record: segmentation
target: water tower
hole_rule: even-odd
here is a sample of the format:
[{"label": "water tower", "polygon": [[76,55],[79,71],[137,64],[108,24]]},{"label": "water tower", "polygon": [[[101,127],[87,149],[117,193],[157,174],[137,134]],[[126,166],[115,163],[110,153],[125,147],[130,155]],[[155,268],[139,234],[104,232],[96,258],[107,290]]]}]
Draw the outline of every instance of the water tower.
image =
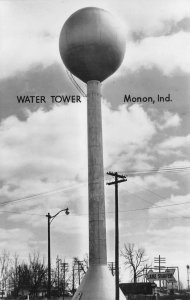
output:
[{"label": "water tower", "polygon": [[[101,98],[101,82],[103,81],[115,72],[121,64],[125,53],[125,35],[118,21],[115,17],[108,12],[102,9],[94,7],[87,7],[77,11],[70,16],[65,23],[61,31],[59,45],[61,57],[67,69],[73,74],[87,84],[87,112],[88,134],[88,180],[89,214],[89,269],[82,282],[75,294],[73,300],[79,299],[84,300],[115,300],[115,284],[114,279],[107,267],[106,231],[105,212],[104,181],[102,133]],[[122,293],[119,299],[125,299]]]}]

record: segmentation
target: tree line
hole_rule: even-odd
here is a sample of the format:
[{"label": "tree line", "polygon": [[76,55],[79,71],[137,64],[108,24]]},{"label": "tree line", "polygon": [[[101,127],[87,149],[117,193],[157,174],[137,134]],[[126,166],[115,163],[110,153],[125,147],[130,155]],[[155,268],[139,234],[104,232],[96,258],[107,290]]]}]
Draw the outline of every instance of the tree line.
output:
[{"label": "tree line", "polygon": [[[10,296],[16,298],[22,295],[29,294],[32,299],[38,296],[46,296],[47,292],[48,280],[48,268],[44,258],[40,254],[39,252],[35,251],[28,255],[27,261],[21,261],[18,254],[11,256],[9,252],[4,249],[0,254],[0,288],[1,296],[4,296],[5,292]],[[70,292],[70,294],[74,294],[84,275],[87,271],[88,267],[88,257],[86,254],[81,261],[78,257],[74,257],[71,264],[69,264],[64,261],[57,256],[55,266],[51,266],[51,294],[55,296],[60,296],[65,293]]]},{"label": "tree line", "polygon": [[[18,254],[11,256],[9,252],[4,249],[0,254],[0,292],[7,291],[9,295],[16,298],[20,295],[27,293],[32,297],[45,296],[47,292],[48,278],[48,271],[47,264],[39,252],[35,251],[29,254],[27,261],[21,261]],[[72,259],[72,263],[69,264],[61,259],[57,255],[56,265],[51,267],[51,294],[55,296],[60,296],[68,292],[74,294],[75,291],[88,269],[88,257],[86,254],[81,261],[77,256]],[[123,259],[123,265],[128,269],[130,269],[132,282],[136,282],[145,274],[145,270],[147,267],[147,260],[145,254],[145,250],[142,248],[136,248],[134,244],[125,244],[123,249],[120,254]],[[114,263],[109,264],[110,270],[114,277]]]}]

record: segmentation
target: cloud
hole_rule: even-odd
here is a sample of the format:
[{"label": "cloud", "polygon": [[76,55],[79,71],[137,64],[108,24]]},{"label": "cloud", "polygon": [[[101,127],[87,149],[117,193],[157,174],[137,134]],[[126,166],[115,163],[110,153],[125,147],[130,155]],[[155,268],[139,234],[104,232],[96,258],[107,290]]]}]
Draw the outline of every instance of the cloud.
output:
[{"label": "cloud", "polygon": [[166,111],[165,111],[163,116],[162,117],[160,121],[160,124],[158,126],[161,130],[170,128],[175,127],[179,127],[181,123],[182,120],[181,119],[177,113],[175,114],[170,113],[172,112]]},{"label": "cloud", "polygon": [[[127,190],[128,192],[133,194],[138,193],[145,191],[147,190],[145,189],[158,190],[161,188],[164,189],[170,188],[175,190],[179,188],[177,181],[173,179],[173,180],[162,174],[152,174],[146,175],[145,173],[145,176],[134,176],[134,177],[130,175],[129,176],[127,184]],[[125,191],[126,187],[123,185],[122,184],[120,188],[121,192],[122,190]]]},{"label": "cloud", "polygon": [[[182,31],[186,32],[190,32],[190,18],[187,17],[182,19],[178,22],[174,22],[173,20],[171,21],[165,22],[165,35],[169,35]],[[163,33],[162,34],[163,36]]]},{"label": "cloud", "polygon": [[[2,147],[1,154],[2,159],[1,166],[2,170],[1,179],[10,179],[14,177],[21,178],[25,180],[32,178],[44,179],[41,184],[45,184],[46,173],[53,182],[58,179],[56,174],[65,170],[61,177],[71,181],[76,177],[84,179],[84,165],[86,165],[87,146],[86,123],[86,106],[84,101],[77,105],[54,106],[52,110],[48,112],[41,110],[29,114],[26,122],[18,120],[16,117],[12,116],[2,122],[0,130]],[[136,105],[132,106],[128,109],[124,105],[120,107],[118,111],[113,111],[105,101],[103,107],[103,119],[104,141],[107,151],[106,156],[109,160],[110,156],[117,155],[123,151],[128,144],[135,148],[140,147],[144,147],[155,133],[154,123],[150,120],[148,116],[140,106]],[[133,127],[133,131],[129,130]]]},{"label": "cloud", "polygon": [[[84,161],[87,151],[85,146],[86,142],[86,108],[84,103],[74,107],[67,105],[61,107],[55,106],[53,110],[46,112],[39,110],[35,113],[29,115],[26,122],[19,121],[17,118],[13,116],[8,118],[2,122],[1,133],[3,146],[1,154],[2,160],[2,166],[4,173],[3,178],[9,177],[10,178],[15,176],[15,172],[18,179],[20,178],[24,179],[33,178],[41,179],[46,178],[46,173],[53,181],[57,181],[56,174],[63,170],[68,173],[62,176],[69,180],[73,176],[73,172],[72,168],[80,170],[80,174],[83,169]],[[83,159],[78,160],[78,156]],[[74,162],[72,164],[68,163],[72,161]],[[74,135],[76,139],[72,139]]]},{"label": "cloud", "polygon": [[180,1],[176,0],[168,0],[167,2],[163,0],[154,0],[154,2],[150,0],[143,0],[139,2],[139,0],[131,1],[121,1],[120,6],[117,5],[116,1],[111,1],[114,8],[113,11],[118,13],[120,15],[126,20],[127,26],[131,32],[135,32],[140,33],[144,35],[156,35],[161,33],[163,34],[168,31],[168,27],[165,21],[169,21],[174,24],[179,22],[185,18],[189,18],[190,9],[190,5],[188,0],[184,0]]},{"label": "cloud", "polygon": [[170,36],[152,37],[148,37],[144,39],[139,43],[135,43],[131,42],[127,43],[126,53],[124,62],[120,72],[124,71],[124,67],[134,72],[139,70],[141,68],[150,69],[156,67],[163,72],[164,75],[171,75],[175,72],[180,70],[189,74],[190,70],[190,62],[189,58],[190,46],[190,33],[180,32]]},{"label": "cloud", "polygon": [[19,227],[11,229],[10,228],[2,229],[1,227],[0,231],[1,239],[0,244],[0,248],[3,249],[7,249],[11,250],[12,253],[17,253],[22,256],[20,257],[23,259],[28,257],[28,253],[30,252],[31,248],[31,243],[32,243],[34,239],[34,235],[30,230],[23,228],[17,228]]},{"label": "cloud", "polygon": [[[44,9],[44,0],[37,3],[33,1],[27,1],[27,4],[22,1],[13,2],[9,1],[1,3],[2,12],[2,32],[3,46],[0,53],[1,57],[1,78],[13,76],[18,72],[24,72],[39,64],[45,67],[58,63],[63,66],[59,53],[58,45],[59,33],[65,21],[71,13],[78,9],[87,5],[87,1],[83,1],[76,6],[76,1],[71,1],[69,8],[65,3],[57,0],[53,5],[51,1],[46,1],[46,9]],[[142,67],[150,69],[155,66],[162,70],[164,74],[169,75],[177,69],[180,69],[185,72],[190,72],[189,65],[189,42],[190,38],[188,33],[181,31],[171,36],[156,36],[161,35],[168,31],[168,22],[179,22],[188,17],[190,9],[188,1],[184,0],[179,3],[179,1],[154,1],[154,6],[150,0],[143,0],[139,6],[139,1],[129,1],[123,2],[119,8],[115,1],[105,1],[100,5],[99,1],[94,0],[93,4],[107,9],[113,11],[116,15],[120,15],[126,24],[129,32],[139,35],[139,30],[145,38],[139,43],[133,43],[128,35],[127,38],[127,47],[125,63],[126,67],[134,72]],[[151,15],[149,11],[147,7],[151,7]]]},{"label": "cloud", "polygon": [[[168,204],[168,207],[158,209],[154,209],[150,208],[149,211],[149,215],[154,218],[155,216],[164,218],[165,217],[169,219],[170,219],[170,217],[175,219],[175,222],[179,221],[180,223],[185,217],[189,217],[189,212],[187,208],[190,206],[189,199],[190,194],[185,194],[187,195],[171,195],[170,197],[156,203],[156,206],[167,206]],[[183,204],[186,203],[188,204]],[[181,221],[180,219],[181,217]]]},{"label": "cloud", "polygon": [[[53,213],[67,206],[74,212],[87,213],[87,149],[86,100],[83,99],[82,103],[71,105],[54,106],[51,111],[44,111],[41,109],[35,112],[27,112],[27,119],[22,121],[13,116],[9,117],[2,122],[0,127],[1,161],[0,165],[2,171],[0,177],[2,184],[0,190],[0,196],[1,202],[22,199],[8,206],[10,211],[22,211],[28,213],[46,214],[49,210]],[[119,107],[118,111],[113,111],[107,102],[103,101],[103,120],[104,154],[105,168],[110,167],[124,167],[131,164],[130,159],[132,156],[134,165],[147,165],[154,158],[146,154],[142,155],[139,150],[147,149],[148,144],[155,133],[155,126],[141,106],[135,105],[129,108],[125,105]],[[27,223],[34,227],[39,225],[38,217],[30,217],[15,215],[9,216],[9,221],[20,222],[25,219]],[[21,199],[27,196],[31,198]]]},{"label": "cloud", "polygon": [[[39,110],[35,112],[28,112],[27,120],[21,121],[12,115],[1,123],[0,132],[1,142],[1,177],[2,185],[0,191],[0,196],[3,202],[17,199],[21,200],[8,206],[9,210],[16,211],[21,209],[27,213],[45,214],[49,211],[53,213],[67,206],[75,213],[87,213],[87,149],[86,104],[84,99],[81,104],[56,106],[49,111]],[[107,102],[103,100],[103,118],[104,164],[106,170],[123,170],[127,175],[127,170],[154,169],[155,157],[150,146],[156,134],[156,127],[142,107],[136,104],[131,106],[122,105],[115,112]],[[160,174],[141,176],[136,175],[128,180],[128,191],[133,194],[147,188],[157,189],[162,188],[175,190],[179,187],[177,181]],[[8,219],[15,222],[24,220],[35,228],[39,224],[38,217],[34,216],[27,220],[27,216],[13,215]],[[21,197],[34,196],[22,201]],[[108,200],[111,195],[111,191],[107,191]],[[126,187],[121,186],[121,191],[125,192]]]},{"label": "cloud", "polygon": [[[124,160],[129,163],[132,156],[135,158],[135,153],[144,148],[154,135],[156,133],[155,126],[141,106],[137,105],[134,105],[128,108],[126,105],[120,105],[117,111],[110,110],[110,107],[104,104],[103,109],[103,125],[104,135],[103,133],[104,141],[105,163],[105,169],[109,166],[114,163],[114,168],[122,169],[126,166],[123,164]],[[146,161],[147,161],[147,157],[144,157]]]},{"label": "cloud", "polygon": [[190,167],[190,161],[186,160],[178,160],[170,164],[163,167],[164,168],[168,167],[171,168],[177,168]]},{"label": "cloud", "polygon": [[[59,58],[58,45],[58,38],[55,37],[51,38],[44,36],[34,36],[32,37],[27,35],[18,37],[17,36],[9,37],[4,37],[5,41],[4,49],[2,47],[0,54],[2,58],[1,67],[2,72],[1,73],[1,78],[4,78],[8,77],[13,76],[18,72],[23,72],[27,71],[31,68],[34,68],[35,66],[42,65],[43,67],[47,67],[58,61],[60,64]],[[13,48],[12,44],[14,46],[14,50]]]},{"label": "cloud", "polygon": [[182,147],[182,148],[186,147],[188,148],[190,144],[190,135],[186,135],[188,136],[176,136],[170,137],[166,140],[165,140],[159,144],[159,150],[164,151],[177,149]]},{"label": "cloud", "polygon": [[[39,64],[46,67],[58,61],[61,62],[58,46],[58,40],[60,31],[63,24],[63,20],[61,16],[63,10],[58,9],[63,7],[58,0],[56,5],[52,5],[51,1],[47,1],[44,10],[44,1],[39,1],[37,5],[32,1],[28,0],[27,3],[20,1],[16,3],[9,1],[4,1],[0,4],[3,12],[2,15],[2,32],[3,46],[0,51],[1,59],[1,78],[5,78],[10,76],[14,76],[17,72],[23,72]],[[60,18],[56,18],[57,14]]]},{"label": "cloud", "polygon": [[[177,246],[177,244],[184,243],[189,244],[190,242],[186,240],[186,238],[188,235],[189,231],[190,231],[188,227],[182,226],[173,226],[172,228],[165,230],[161,229],[155,230],[150,229],[149,233],[151,236],[155,236],[154,240],[159,239],[157,243],[160,243],[161,238],[162,240],[162,246],[163,244],[164,248],[168,248],[167,247],[165,243],[170,243],[170,248],[173,247],[173,249],[175,249],[173,246]],[[168,239],[168,236],[170,236],[170,239]],[[176,254],[177,256],[177,253]]]}]

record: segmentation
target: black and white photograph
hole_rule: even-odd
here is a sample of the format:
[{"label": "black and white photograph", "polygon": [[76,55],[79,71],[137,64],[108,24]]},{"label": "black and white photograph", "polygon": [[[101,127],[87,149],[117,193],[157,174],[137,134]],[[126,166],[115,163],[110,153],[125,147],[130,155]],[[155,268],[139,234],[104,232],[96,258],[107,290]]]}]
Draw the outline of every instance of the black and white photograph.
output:
[{"label": "black and white photograph", "polygon": [[0,0],[0,221],[0,298],[10,300],[69,300],[190,300],[190,98],[190,0],[184,0]]}]

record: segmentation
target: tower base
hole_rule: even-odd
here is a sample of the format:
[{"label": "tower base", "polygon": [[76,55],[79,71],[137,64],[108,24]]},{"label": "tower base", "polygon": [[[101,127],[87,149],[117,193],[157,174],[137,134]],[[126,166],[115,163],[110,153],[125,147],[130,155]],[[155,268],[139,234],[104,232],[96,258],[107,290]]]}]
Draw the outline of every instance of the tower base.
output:
[{"label": "tower base", "polygon": [[[81,283],[72,299],[73,300],[115,300],[115,277],[112,276],[111,273],[108,268],[107,265],[91,265]],[[126,300],[126,299],[122,292],[120,290],[120,300]]]}]

